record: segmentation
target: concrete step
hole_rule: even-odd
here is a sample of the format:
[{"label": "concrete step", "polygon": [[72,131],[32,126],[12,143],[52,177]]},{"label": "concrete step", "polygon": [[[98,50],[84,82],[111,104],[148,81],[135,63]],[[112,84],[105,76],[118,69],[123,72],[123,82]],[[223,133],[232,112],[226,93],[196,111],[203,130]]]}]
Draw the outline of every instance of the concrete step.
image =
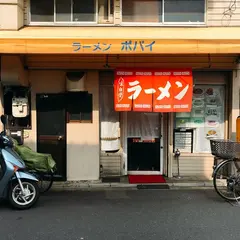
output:
[{"label": "concrete step", "polygon": [[177,180],[179,181],[170,181],[166,183],[154,184],[131,184],[123,182],[115,182],[113,183],[109,182],[109,183],[98,181],[76,181],[58,182],[54,182],[51,190],[59,191],[88,190],[111,190],[124,189],[128,190],[147,189],[167,189],[188,188],[190,189],[195,188],[213,188],[213,184],[212,181],[181,181]]}]

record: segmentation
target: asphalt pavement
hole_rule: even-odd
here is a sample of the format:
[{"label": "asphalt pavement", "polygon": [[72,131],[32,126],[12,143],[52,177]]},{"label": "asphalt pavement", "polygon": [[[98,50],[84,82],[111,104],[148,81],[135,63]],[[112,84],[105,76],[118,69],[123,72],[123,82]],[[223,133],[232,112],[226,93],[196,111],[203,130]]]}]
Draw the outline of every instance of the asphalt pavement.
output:
[{"label": "asphalt pavement", "polygon": [[212,190],[123,190],[60,192],[51,192],[44,195],[39,199],[39,203],[32,209],[25,211],[19,211],[13,210],[3,202],[0,206],[0,239],[3,240],[143,240],[188,240],[193,239],[210,240],[240,240],[240,235],[239,231],[240,225],[240,207],[231,205],[223,200]]}]

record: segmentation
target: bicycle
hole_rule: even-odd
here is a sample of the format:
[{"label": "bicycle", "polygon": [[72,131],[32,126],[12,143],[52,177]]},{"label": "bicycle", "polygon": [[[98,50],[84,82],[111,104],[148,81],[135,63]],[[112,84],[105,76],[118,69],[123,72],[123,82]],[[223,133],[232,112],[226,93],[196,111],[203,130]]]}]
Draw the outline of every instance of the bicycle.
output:
[{"label": "bicycle", "polygon": [[[213,176],[213,180],[214,188],[219,196],[220,195],[224,199],[230,201],[236,201],[240,200],[240,160],[239,156],[240,152],[240,143],[230,140],[217,139],[213,140],[210,140],[212,154],[214,157]],[[221,162],[217,165],[218,160]]]},{"label": "bicycle", "polygon": [[45,172],[41,172],[33,170],[29,170],[29,172],[36,176],[36,177],[39,181],[38,183],[40,191],[41,194],[45,193],[51,189],[54,179],[54,175],[53,171],[47,173]]}]

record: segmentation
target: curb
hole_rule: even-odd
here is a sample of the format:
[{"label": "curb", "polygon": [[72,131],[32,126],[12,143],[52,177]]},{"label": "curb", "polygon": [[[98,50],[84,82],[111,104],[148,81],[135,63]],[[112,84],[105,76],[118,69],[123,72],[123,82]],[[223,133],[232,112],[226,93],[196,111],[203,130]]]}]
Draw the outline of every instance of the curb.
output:
[{"label": "curb", "polygon": [[180,182],[182,183],[178,182],[176,183],[167,183],[171,188],[171,186],[174,187],[213,187],[213,183],[211,182]]},{"label": "curb", "polygon": [[120,189],[133,190],[137,190],[137,186],[136,184],[120,183],[71,183],[67,182],[67,183],[54,183],[51,189],[53,191],[73,191],[80,190],[84,191],[103,190],[116,190]]},{"label": "curb", "polygon": [[168,183],[170,188],[171,189],[175,189],[173,190],[178,189],[213,189],[214,187],[212,182],[211,181],[207,182],[202,182],[202,181],[200,182],[187,182],[183,183],[185,182],[179,183],[181,182],[172,183]]},{"label": "curb", "polygon": [[[214,188],[212,182],[181,182],[161,184],[140,184],[118,183],[112,183],[90,182],[68,182],[60,183],[56,182],[58,183],[54,183],[51,189],[53,191],[90,191],[111,190],[133,190],[148,189],[146,188],[139,188],[139,186],[148,186],[146,185],[155,186],[164,186],[168,185],[169,186],[169,190],[184,189],[210,189]],[[165,190],[167,189],[162,189],[156,188],[156,190]]]}]

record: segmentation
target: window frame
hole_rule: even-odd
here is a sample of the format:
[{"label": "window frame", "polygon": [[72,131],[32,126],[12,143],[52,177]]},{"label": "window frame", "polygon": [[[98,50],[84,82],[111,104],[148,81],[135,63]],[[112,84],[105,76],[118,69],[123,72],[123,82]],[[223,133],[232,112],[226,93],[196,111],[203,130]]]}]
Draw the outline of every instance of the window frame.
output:
[{"label": "window frame", "polygon": [[[84,92],[69,92],[66,95],[66,100],[67,104],[66,109],[66,117],[67,123],[93,123],[93,114],[94,110],[93,105],[93,94],[89,92],[85,92],[85,94],[83,95],[80,94]],[[78,95],[78,98],[83,97],[91,98],[91,112],[88,113],[91,113],[91,119],[82,119],[82,115],[87,112],[85,112],[81,110],[77,113],[79,116],[79,118],[77,119],[71,119],[71,109],[69,109],[69,99],[70,101],[71,97],[70,95],[72,95],[71,93],[75,94],[73,95]],[[79,104],[75,102],[74,103],[71,102],[70,104],[72,105]],[[85,98],[84,100],[86,100]],[[88,95],[85,95],[86,94]]]},{"label": "window frame", "polygon": [[[207,82],[206,83],[207,79],[204,79],[204,75],[203,77],[204,81],[198,81],[194,84],[195,86],[204,87],[222,87],[224,92],[222,96],[223,96],[223,120],[222,124],[223,124],[222,128],[223,138],[227,137],[228,133],[228,129],[227,131],[228,125],[228,112],[227,114],[229,102],[228,96],[229,94],[229,87],[228,89],[229,84],[227,78],[226,80],[214,81],[215,79],[213,81]],[[211,155],[211,148],[209,152],[205,151],[198,151],[196,148],[197,143],[196,138],[196,127],[180,127],[179,130],[180,128],[187,129],[193,129],[193,143],[192,141],[193,147],[193,151],[191,152],[182,152],[182,155],[187,156],[194,156],[198,154],[207,155],[205,156]],[[176,127],[176,113],[173,113],[173,129],[177,129]],[[174,130],[172,136],[174,140]]]},{"label": "window frame", "polygon": [[[29,0],[28,3],[28,11],[29,25],[34,26],[76,26],[83,25],[90,26],[88,25],[94,26],[99,25],[98,22],[98,0],[95,0],[95,16],[96,20],[94,21],[90,21],[74,22],[72,21],[73,19],[73,0],[71,0],[71,18],[71,22],[67,21],[56,21],[56,0],[52,0],[54,1],[54,14],[53,12],[54,21],[52,22],[33,22],[31,19],[31,0]],[[109,24],[102,24],[105,25],[111,25]]]},{"label": "window frame", "polygon": [[204,21],[202,22],[165,22],[164,13],[164,1],[166,0],[162,0],[162,21],[157,23],[152,22],[154,23],[148,22],[147,23],[141,22],[123,22],[122,17],[123,9],[122,0],[120,0],[121,16],[121,26],[167,26],[165,27],[174,26],[206,26],[207,22],[207,0],[203,0],[204,2]]},{"label": "window frame", "polygon": [[[115,24],[116,5],[115,7],[114,5],[113,18],[113,22],[111,23],[105,22],[99,23],[98,4],[98,0],[95,0],[96,6],[96,11],[95,15],[96,17],[96,21],[92,22],[56,22],[56,8],[55,1],[57,0],[54,0],[54,21],[52,22],[32,22],[31,19],[31,5],[30,1],[32,0],[27,0],[27,15],[28,21],[27,21],[29,26],[101,26],[107,26],[111,27],[116,25],[121,26],[147,26],[158,27],[156,26],[167,27],[173,26],[182,27],[186,26],[193,27],[199,27],[206,26],[207,24],[207,10],[208,4],[207,0],[204,0],[204,21],[202,22],[165,22],[164,19],[164,0],[162,0],[162,12],[163,10],[162,18],[162,22],[155,23],[147,22],[148,23],[140,22],[123,22],[122,19],[122,0],[120,0],[120,24]],[[115,0],[113,0],[113,4],[115,5]],[[73,0],[71,0],[72,3]]]},{"label": "window frame", "polygon": [[[91,119],[92,120],[81,120],[83,119],[74,120],[70,119],[70,114],[71,113],[67,112],[67,124],[72,123],[88,123],[92,124],[93,122],[93,115]],[[79,113],[80,117],[81,119],[81,113]]]}]

